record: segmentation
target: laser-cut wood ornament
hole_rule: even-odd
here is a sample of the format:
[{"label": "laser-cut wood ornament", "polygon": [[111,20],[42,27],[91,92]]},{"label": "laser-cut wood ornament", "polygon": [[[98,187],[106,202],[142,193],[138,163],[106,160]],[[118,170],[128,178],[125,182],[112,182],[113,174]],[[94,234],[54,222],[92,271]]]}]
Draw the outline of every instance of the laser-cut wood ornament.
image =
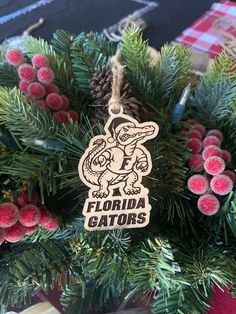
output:
[{"label": "laser-cut wood ornament", "polygon": [[[88,197],[85,202],[83,210],[83,214],[85,217],[85,229],[90,231],[99,230],[106,230],[118,228],[137,228],[146,226],[149,222],[151,207],[148,196],[149,190],[142,185],[142,178],[150,173],[152,166],[151,156],[149,152],[143,144],[147,141],[156,137],[160,128],[153,122],[148,122],[140,123],[127,115],[123,114],[122,108],[119,104],[117,95],[118,89],[112,91],[113,98],[109,103],[109,110],[110,116],[104,128],[105,134],[96,136],[91,140],[88,147],[79,161],[78,169],[80,178],[84,184],[89,187]],[[113,74],[113,84],[118,81],[117,87],[121,87],[121,79],[116,79]],[[119,73],[120,70],[116,68],[115,74]],[[112,111],[116,107],[118,114]]]}]

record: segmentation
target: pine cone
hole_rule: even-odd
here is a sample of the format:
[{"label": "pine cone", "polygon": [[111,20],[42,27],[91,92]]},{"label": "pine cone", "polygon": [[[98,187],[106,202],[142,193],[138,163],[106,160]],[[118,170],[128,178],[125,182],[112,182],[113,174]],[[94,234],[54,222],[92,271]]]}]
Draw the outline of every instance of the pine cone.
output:
[{"label": "pine cone", "polygon": [[[107,106],[109,101],[111,97],[112,79],[112,73],[110,65],[104,65],[101,69],[94,73],[90,82],[91,89],[91,93],[95,103],[94,105],[96,118],[99,120],[108,117],[108,110]],[[128,82],[124,81],[122,85],[121,92],[121,99],[123,107],[123,112],[128,115],[134,118],[140,122],[145,121],[146,119],[147,112],[143,104],[134,97],[132,95]]]}]

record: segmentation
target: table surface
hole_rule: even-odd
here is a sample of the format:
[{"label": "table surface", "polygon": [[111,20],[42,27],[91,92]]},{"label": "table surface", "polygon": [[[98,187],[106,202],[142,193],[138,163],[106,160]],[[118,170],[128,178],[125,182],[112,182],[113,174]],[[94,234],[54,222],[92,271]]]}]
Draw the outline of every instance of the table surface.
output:
[{"label": "table surface", "polygon": [[[77,34],[82,31],[88,32],[91,30],[101,32],[102,30],[116,23],[122,18],[130,14],[134,11],[142,7],[143,5],[130,0],[54,0],[48,4],[16,18],[4,24],[0,25],[0,41],[12,36],[19,35],[30,25],[34,23],[42,16],[45,20],[45,24],[31,34],[42,37],[46,39],[51,39],[53,33],[56,29],[61,28]],[[155,0],[160,4],[156,9],[144,16],[149,26],[144,32],[145,38],[149,39],[152,46],[159,49],[163,44],[172,40],[183,30],[206,11],[214,1],[212,0]],[[7,15],[38,1],[39,0],[0,0],[0,17]]]}]

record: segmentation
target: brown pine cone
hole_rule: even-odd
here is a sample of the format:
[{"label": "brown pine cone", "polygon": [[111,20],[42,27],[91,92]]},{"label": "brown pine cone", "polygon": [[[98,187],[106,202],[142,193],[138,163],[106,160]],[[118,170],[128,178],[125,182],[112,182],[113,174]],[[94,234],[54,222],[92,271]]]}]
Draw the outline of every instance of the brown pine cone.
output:
[{"label": "brown pine cone", "polygon": [[[91,93],[94,100],[95,115],[98,120],[108,117],[108,103],[111,97],[112,81],[112,73],[110,65],[104,65],[101,69],[94,73],[92,78],[90,82],[91,89]],[[141,122],[146,120],[147,111],[142,103],[138,101],[135,97],[132,96],[130,88],[128,82],[124,81],[122,85],[121,94],[121,100],[123,107],[124,113],[134,118],[138,121]]]}]

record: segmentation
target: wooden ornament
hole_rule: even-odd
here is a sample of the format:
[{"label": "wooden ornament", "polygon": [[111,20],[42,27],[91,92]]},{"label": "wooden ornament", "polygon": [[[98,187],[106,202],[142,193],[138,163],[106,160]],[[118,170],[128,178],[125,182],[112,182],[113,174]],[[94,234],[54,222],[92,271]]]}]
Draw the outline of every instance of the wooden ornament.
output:
[{"label": "wooden ornament", "polygon": [[151,122],[139,123],[134,119],[122,113],[114,114],[110,109],[110,116],[104,128],[106,134],[96,136],[91,140],[88,147],[80,160],[78,168],[80,178],[84,184],[89,187],[88,197],[85,202],[83,210],[83,214],[85,217],[85,229],[90,231],[99,230],[108,230],[118,228],[137,228],[146,226],[149,222],[150,213],[151,207],[148,196],[149,190],[142,185],[142,178],[150,173],[152,167],[152,163],[150,154],[143,144],[147,141],[156,137],[159,130],[158,124]]}]

